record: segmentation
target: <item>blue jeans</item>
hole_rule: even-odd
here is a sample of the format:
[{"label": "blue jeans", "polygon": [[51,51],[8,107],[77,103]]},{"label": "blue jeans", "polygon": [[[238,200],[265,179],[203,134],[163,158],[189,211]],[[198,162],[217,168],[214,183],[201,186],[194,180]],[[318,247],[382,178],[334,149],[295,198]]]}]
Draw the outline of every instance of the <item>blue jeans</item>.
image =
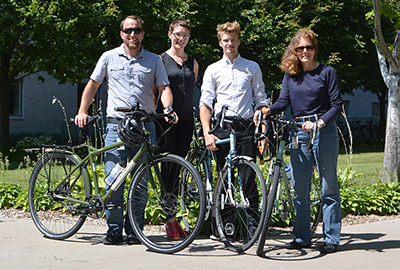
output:
[{"label": "blue jeans", "polygon": [[320,177],[322,192],[323,214],[323,232],[324,242],[338,245],[340,240],[341,222],[341,209],[339,187],[337,177],[337,162],[339,150],[339,138],[336,127],[336,123],[333,122],[317,131],[312,151],[308,151],[308,143],[310,138],[305,131],[299,130],[297,135],[299,140],[298,149],[291,149],[291,162],[293,169],[293,176],[295,193],[294,200],[296,215],[293,231],[296,243],[307,244],[311,243],[310,224],[310,199],[311,179],[314,162],[316,164]]},{"label": "blue jeans", "polygon": [[[108,229],[107,234],[122,235],[122,230],[125,226],[125,233],[128,235],[133,233],[133,229],[127,216],[124,223],[123,204],[124,206],[124,191],[125,181],[117,190],[110,199],[108,204],[113,205],[114,209],[110,210],[106,210],[106,217],[109,228]],[[104,169],[107,176],[117,163],[121,160],[131,159],[137,153],[141,146],[136,146],[122,145],[124,146],[107,151],[104,158],[105,162]],[[117,124],[108,123],[106,128],[105,147],[119,141],[117,131]],[[156,139],[155,127],[154,122],[148,122],[146,125],[147,130],[151,132],[150,138],[152,143],[155,143]],[[110,186],[106,185],[106,191],[110,190]]]}]

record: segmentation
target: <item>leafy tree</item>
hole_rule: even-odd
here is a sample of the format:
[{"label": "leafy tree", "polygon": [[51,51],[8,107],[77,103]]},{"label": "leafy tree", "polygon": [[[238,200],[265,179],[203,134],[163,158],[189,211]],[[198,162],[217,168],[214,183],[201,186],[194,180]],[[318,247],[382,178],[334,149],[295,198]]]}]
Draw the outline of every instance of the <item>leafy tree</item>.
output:
[{"label": "leafy tree", "polygon": [[246,10],[242,13],[250,20],[246,25],[245,35],[248,39],[247,43],[259,60],[264,68],[264,75],[267,81],[273,82],[273,86],[279,89],[282,76],[278,68],[280,59],[294,32],[302,27],[308,27],[314,30],[318,36],[319,42],[319,60],[334,67],[338,73],[341,80],[343,92],[351,93],[353,89],[362,86],[368,78],[364,76],[365,72],[370,64],[364,60],[371,56],[372,39],[371,29],[364,15],[371,9],[367,0],[342,0],[338,1],[328,0],[313,0],[309,1],[299,0],[257,0],[258,5],[254,6],[252,10]]},{"label": "leafy tree", "polygon": [[400,181],[400,157],[399,159],[400,144],[400,62],[400,5],[398,1],[392,0],[385,1],[382,6],[383,14],[391,21],[393,26],[397,30],[393,35],[395,35],[394,44],[390,44],[386,43],[382,29],[381,16],[381,8],[380,1],[374,0],[374,30],[377,42],[376,50],[377,49],[379,64],[383,78],[388,88],[388,103],[385,144],[383,168],[383,178],[387,181]]},{"label": "leafy tree", "polygon": [[0,59],[0,99],[1,121],[0,146],[7,146],[9,142],[10,95],[13,83],[27,76],[44,70],[62,83],[67,81],[76,82],[87,76],[86,71],[92,69],[94,61],[107,46],[110,42],[107,34],[110,28],[117,29],[119,21],[117,8],[112,0],[105,0],[97,3],[91,0],[65,0],[61,1],[37,0],[3,0],[0,4]]}]

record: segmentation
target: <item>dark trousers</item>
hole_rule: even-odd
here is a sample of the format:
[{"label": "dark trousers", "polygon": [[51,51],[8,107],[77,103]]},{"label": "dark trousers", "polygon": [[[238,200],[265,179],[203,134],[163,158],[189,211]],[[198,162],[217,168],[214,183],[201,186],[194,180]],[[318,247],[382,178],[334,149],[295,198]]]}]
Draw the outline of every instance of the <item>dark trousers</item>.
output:
[{"label": "dark trousers", "polygon": [[[159,141],[158,145],[161,153],[166,152],[179,155],[184,158],[187,154],[189,150],[193,132],[194,125],[194,121],[180,121],[176,124],[171,127],[171,124],[167,123],[162,119],[159,121],[160,125],[157,125],[157,137]],[[180,168],[179,168],[174,164],[163,164],[161,170],[161,174],[163,178],[166,189],[168,193],[172,193],[178,196],[179,185],[179,181],[178,180]],[[171,218],[173,216],[168,216],[167,219]],[[167,132],[163,134],[166,130]]]}]

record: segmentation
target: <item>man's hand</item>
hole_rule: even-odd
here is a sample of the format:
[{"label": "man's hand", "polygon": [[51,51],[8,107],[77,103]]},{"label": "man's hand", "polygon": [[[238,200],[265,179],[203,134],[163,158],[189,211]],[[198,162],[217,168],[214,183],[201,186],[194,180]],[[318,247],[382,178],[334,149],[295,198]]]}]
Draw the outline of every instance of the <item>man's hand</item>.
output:
[{"label": "man's hand", "polygon": [[208,150],[213,151],[217,151],[218,149],[215,143],[215,141],[221,140],[219,138],[212,134],[204,134],[205,139],[205,143]]},{"label": "man's hand", "polygon": [[268,141],[267,139],[263,139],[263,140],[258,141],[258,148],[260,152],[260,154],[263,154],[266,150],[268,147]]},{"label": "man's hand", "polygon": [[81,128],[85,125],[86,125],[88,117],[89,117],[89,115],[85,113],[78,113],[75,117],[75,124],[77,125]]},{"label": "man's hand", "polygon": [[271,112],[270,108],[266,107],[262,107],[260,110],[256,110],[253,117],[253,121],[256,126],[258,125],[259,119],[259,114],[262,113],[262,120],[265,120],[267,116],[271,114]]}]

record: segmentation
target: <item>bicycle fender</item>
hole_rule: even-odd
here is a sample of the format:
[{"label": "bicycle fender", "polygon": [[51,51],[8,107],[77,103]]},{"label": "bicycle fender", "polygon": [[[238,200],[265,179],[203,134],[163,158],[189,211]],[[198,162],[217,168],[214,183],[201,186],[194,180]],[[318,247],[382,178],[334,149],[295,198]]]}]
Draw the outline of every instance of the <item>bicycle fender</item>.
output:
[{"label": "bicycle fender", "polygon": [[233,158],[233,161],[236,161],[238,159],[244,159],[248,161],[255,161],[254,158],[247,156],[243,156],[245,155],[241,156],[237,156]]}]

